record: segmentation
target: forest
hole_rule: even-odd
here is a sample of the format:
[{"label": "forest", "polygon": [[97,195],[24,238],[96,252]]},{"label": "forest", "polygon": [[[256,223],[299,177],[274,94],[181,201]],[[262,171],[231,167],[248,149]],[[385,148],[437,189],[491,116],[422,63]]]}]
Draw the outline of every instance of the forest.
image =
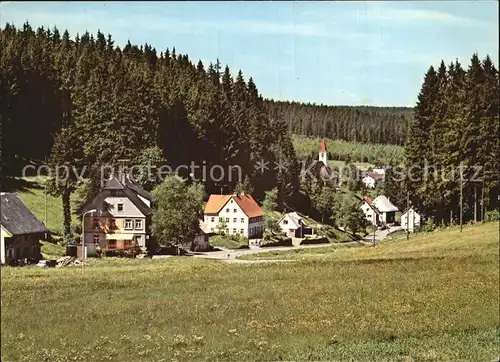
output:
[{"label": "forest", "polygon": [[438,67],[431,66],[426,73],[424,79],[415,109],[414,120],[409,127],[409,138],[405,146],[406,169],[413,167],[412,172],[406,172],[407,176],[400,184],[388,185],[403,203],[408,190],[411,202],[423,213],[433,218],[436,223],[447,224],[460,222],[460,210],[462,205],[464,222],[482,220],[488,211],[497,209],[499,192],[498,176],[500,155],[499,138],[500,131],[499,118],[499,77],[497,69],[488,55],[482,60],[474,53],[466,70],[457,60],[446,65],[443,60]]},{"label": "forest", "polygon": [[265,105],[271,117],[283,119],[293,134],[312,137],[321,137],[358,143],[362,142],[367,143],[403,145],[407,137],[408,124],[413,120],[413,109],[405,107],[382,107],[360,106],[332,106],[300,103],[296,102],[266,100]]},{"label": "forest", "polygon": [[[57,28],[49,29],[41,27],[35,30],[26,22],[20,30],[7,23],[0,35],[0,81],[2,141],[2,177],[17,176],[25,165],[47,163],[53,166],[68,163],[80,170],[86,169],[84,177],[97,178],[100,165],[118,165],[119,159],[137,160],[145,149],[159,149],[165,162],[172,168],[182,165],[220,165],[226,170],[231,165],[239,165],[248,184],[253,186],[257,198],[263,197],[265,190],[279,185],[281,195],[291,195],[298,187],[299,168],[287,126],[281,119],[269,117],[263,100],[252,77],[245,78],[240,70],[234,77],[228,66],[222,67],[219,61],[205,65],[200,61],[193,63],[186,54],[177,54],[175,48],[158,51],[148,43],[140,46],[128,43],[123,49],[115,45],[111,35],[85,33],[71,38],[67,30],[61,34]],[[258,160],[273,162],[279,158],[291,166],[278,175],[272,168],[262,176],[253,168]],[[227,177],[218,183],[205,179],[205,187],[208,193],[217,191],[232,192],[238,180],[228,180]],[[68,196],[74,187],[74,182],[69,182],[56,192]]]}]

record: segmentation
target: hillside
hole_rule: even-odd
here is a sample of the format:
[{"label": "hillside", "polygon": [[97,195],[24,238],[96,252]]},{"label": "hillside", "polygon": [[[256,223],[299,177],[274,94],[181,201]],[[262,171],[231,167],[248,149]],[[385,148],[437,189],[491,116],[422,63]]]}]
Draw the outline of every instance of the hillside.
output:
[{"label": "hillside", "polygon": [[403,107],[346,106],[331,106],[306,103],[283,101],[266,100],[265,105],[271,117],[285,121],[292,133],[310,137],[326,137],[331,139],[363,143],[377,143],[403,145],[406,138],[408,125],[413,119],[413,108]]},{"label": "hillside", "polygon": [[[2,360],[38,361],[43,360],[155,360],[159,359],[196,360],[343,360],[372,361],[469,360],[490,361],[498,357],[498,223],[465,227],[461,235],[457,229],[437,232],[405,241],[383,244],[378,247],[342,248],[311,260],[263,264],[234,264],[183,257],[164,260],[98,260],[83,271],[79,268],[47,269],[2,268]],[[83,313],[74,307],[83,303],[86,307]],[[51,325],[51,333],[47,334],[47,325]]]}]

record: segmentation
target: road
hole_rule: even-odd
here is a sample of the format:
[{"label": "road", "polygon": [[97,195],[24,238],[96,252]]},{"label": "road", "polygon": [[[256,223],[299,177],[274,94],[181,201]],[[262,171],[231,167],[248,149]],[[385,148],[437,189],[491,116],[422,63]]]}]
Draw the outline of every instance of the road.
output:
[{"label": "road", "polygon": [[383,240],[390,234],[394,233],[394,232],[402,230],[402,226],[393,226],[395,227],[391,227],[384,230],[380,230],[378,229],[373,233],[370,233],[363,238],[363,242],[367,243],[369,242],[372,243],[374,238],[374,234],[375,232],[375,242],[378,243]]}]

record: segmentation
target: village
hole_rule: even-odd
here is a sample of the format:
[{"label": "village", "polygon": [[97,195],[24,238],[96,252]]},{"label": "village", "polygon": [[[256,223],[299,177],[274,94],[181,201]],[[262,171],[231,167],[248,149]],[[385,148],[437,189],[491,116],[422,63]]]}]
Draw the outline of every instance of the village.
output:
[{"label": "village", "polygon": [[[125,173],[118,178],[113,177],[107,181],[94,198],[88,201],[75,212],[81,223],[81,238],[66,247],[67,255],[83,262],[88,257],[102,256],[102,254],[142,258],[146,256],[155,257],[155,252],[159,252],[158,245],[151,246],[149,241],[153,239],[150,229],[154,200],[153,195],[131,180]],[[231,255],[245,255],[245,251],[241,250],[236,254],[224,249],[214,248],[210,243],[210,238],[217,235],[226,235],[230,237],[241,237],[248,242],[248,248],[267,250],[271,246],[284,249],[308,245],[327,244],[331,242],[321,234],[322,224],[296,211],[281,213],[275,221],[279,228],[280,242],[260,248],[265,231],[265,213],[251,195],[242,192],[230,194],[215,194],[209,195],[195,235],[187,240],[182,240],[180,244],[184,254],[194,252],[211,258],[215,255],[221,255],[221,259],[232,259]],[[41,266],[55,265],[55,261],[49,262],[42,260],[40,240],[50,240],[50,231],[28,208],[14,193],[2,193],[1,252],[1,263],[10,265],[37,264]],[[384,183],[385,168],[376,168],[370,171],[360,173],[360,179],[364,186],[365,195],[359,200],[359,208],[364,215],[367,224],[373,231],[362,236],[360,242],[378,243],[391,234],[403,230],[412,234],[421,226],[421,217],[413,208],[401,209],[391,203],[390,198],[385,195],[379,195],[372,200],[368,192]],[[317,160],[320,180],[326,173],[328,183],[339,189],[339,180],[331,177],[332,171],[329,166],[326,142],[322,139]],[[215,250],[224,252],[210,255]]]}]

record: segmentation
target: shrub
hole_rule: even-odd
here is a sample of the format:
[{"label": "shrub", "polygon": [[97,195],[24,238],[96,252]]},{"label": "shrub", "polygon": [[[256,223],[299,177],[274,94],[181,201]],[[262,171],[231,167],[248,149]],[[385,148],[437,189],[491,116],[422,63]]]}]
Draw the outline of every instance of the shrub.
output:
[{"label": "shrub", "polygon": [[498,210],[492,210],[487,212],[486,211],[484,219],[486,222],[499,221],[500,219],[500,214]]},{"label": "shrub", "polygon": [[137,246],[138,247],[133,247],[125,249],[104,249],[102,250],[102,254],[107,257],[119,257],[130,258],[134,258],[141,253],[141,248]]},{"label": "shrub", "polygon": [[423,231],[427,232],[431,232],[435,230],[436,228],[436,224],[435,226],[434,220],[431,216],[425,223],[423,227]]}]

